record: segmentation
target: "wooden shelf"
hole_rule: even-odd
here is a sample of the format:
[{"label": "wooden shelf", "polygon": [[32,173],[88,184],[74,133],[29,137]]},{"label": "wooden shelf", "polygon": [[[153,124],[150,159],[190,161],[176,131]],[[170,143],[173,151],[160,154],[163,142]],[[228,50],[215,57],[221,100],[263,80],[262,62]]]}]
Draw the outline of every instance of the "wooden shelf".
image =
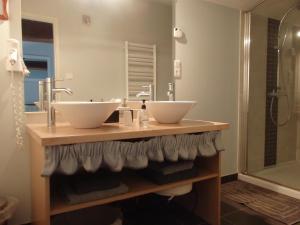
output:
[{"label": "wooden shelf", "polygon": [[129,192],[111,197],[83,203],[72,205],[62,201],[58,199],[54,202],[52,204],[50,211],[50,215],[57,215],[63,213],[74,211],[81,209],[95,206],[102,205],[118,201],[132,198],[152,193],[158,192],[185,185],[198,182],[215,178],[219,176],[217,172],[212,172],[209,170],[201,168],[199,171],[199,175],[193,178],[171,183],[162,185],[158,185],[153,183],[146,179],[137,175],[125,176],[123,181],[129,188]]}]

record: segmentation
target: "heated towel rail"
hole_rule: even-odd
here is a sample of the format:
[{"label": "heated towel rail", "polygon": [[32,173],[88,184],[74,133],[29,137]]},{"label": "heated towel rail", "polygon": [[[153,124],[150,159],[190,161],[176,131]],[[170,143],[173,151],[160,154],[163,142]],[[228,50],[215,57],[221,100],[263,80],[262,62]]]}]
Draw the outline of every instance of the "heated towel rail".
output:
[{"label": "heated towel rail", "polygon": [[138,92],[145,91],[146,90],[142,87],[151,84],[153,85],[153,89],[154,99],[156,99],[156,45],[152,45],[133,43],[125,41],[125,57],[126,63],[125,61],[126,69],[126,88],[127,98],[130,100],[139,100],[136,96]]}]

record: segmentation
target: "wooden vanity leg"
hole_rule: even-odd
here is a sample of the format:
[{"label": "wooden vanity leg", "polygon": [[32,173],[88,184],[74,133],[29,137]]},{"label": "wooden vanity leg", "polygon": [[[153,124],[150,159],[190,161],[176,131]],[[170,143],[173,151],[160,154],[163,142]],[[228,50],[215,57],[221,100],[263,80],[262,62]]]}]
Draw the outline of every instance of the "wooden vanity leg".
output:
[{"label": "wooden vanity leg", "polygon": [[219,182],[217,178],[216,178],[203,182],[195,184],[195,188],[197,188],[198,196],[198,206],[196,209],[196,213],[202,218],[210,224],[213,225],[220,225],[220,219],[221,221],[220,214],[220,186]]},{"label": "wooden vanity leg", "polygon": [[204,157],[197,162],[200,167],[206,168],[218,173],[218,177],[205,181],[203,181],[194,185],[194,188],[196,188],[198,199],[198,206],[196,209],[195,213],[212,225],[221,225],[221,190],[220,167],[220,153],[217,156],[210,158],[205,159]]},{"label": "wooden vanity leg", "polygon": [[42,177],[41,174],[44,164],[44,147],[38,144],[35,140],[31,138],[30,143],[31,143],[30,147],[31,157],[31,178],[32,210],[32,224],[37,225],[50,225],[50,177]]}]

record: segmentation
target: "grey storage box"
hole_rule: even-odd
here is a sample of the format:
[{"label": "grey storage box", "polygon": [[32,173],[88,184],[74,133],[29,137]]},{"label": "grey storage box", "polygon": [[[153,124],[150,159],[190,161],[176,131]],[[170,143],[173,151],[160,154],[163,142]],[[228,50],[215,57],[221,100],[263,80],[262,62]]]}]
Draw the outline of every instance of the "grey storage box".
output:
[{"label": "grey storage box", "polygon": [[85,224],[90,225],[122,225],[122,214],[121,209],[116,208],[111,206],[97,206],[97,207],[82,209],[81,210],[68,213],[61,214],[53,217],[51,220],[51,224],[56,225],[64,225],[68,224],[73,225],[81,225]]}]

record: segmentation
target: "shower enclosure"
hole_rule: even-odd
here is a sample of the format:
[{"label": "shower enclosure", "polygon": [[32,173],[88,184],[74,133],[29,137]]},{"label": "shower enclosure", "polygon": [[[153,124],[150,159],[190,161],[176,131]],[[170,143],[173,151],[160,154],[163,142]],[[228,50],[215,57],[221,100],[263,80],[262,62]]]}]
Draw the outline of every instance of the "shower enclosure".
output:
[{"label": "shower enclosure", "polygon": [[300,191],[300,0],[266,0],[245,15],[244,61],[243,112],[243,120],[244,136],[243,140],[245,152],[244,174]]}]

